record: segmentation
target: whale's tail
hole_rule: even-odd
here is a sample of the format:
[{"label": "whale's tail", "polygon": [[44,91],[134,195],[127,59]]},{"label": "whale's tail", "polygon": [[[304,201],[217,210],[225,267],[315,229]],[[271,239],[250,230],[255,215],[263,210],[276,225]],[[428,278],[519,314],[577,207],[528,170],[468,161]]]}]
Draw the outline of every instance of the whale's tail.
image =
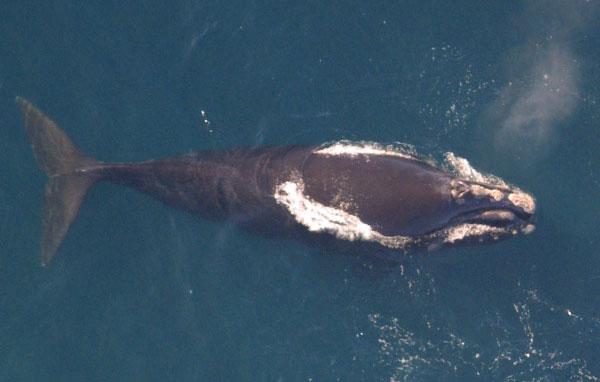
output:
[{"label": "whale's tail", "polygon": [[99,171],[93,171],[100,168],[101,163],[85,155],[75,146],[62,129],[42,112],[25,99],[17,96],[16,101],[22,112],[24,125],[26,130],[37,161],[42,170],[50,177],[45,189],[45,199],[42,218],[43,228],[43,233],[41,245],[41,262],[43,266],[49,263],[57,251],[67,233],[70,226],[76,217],[80,206],[89,188],[100,179]]}]

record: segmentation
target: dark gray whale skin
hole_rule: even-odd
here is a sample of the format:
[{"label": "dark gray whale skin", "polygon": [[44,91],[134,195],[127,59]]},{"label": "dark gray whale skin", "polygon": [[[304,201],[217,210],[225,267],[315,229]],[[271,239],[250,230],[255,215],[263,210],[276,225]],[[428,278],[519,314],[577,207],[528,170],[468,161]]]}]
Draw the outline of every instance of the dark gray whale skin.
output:
[{"label": "dark gray whale skin", "polygon": [[83,155],[58,126],[28,101],[17,96],[17,103],[22,110],[24,123],[38,163],[50,178],[45,190],[45,204],[43,213],[42,264],[46,264],[53,258],[73,221],[88,189],[99,181],[108,181],[134,188],[171,206],[213,220],[230,219],[243,226],[312,231],[336,236],[335,232],[317,230],[301,223],[302,219],[275,198],[279,186],[290,181],[301,182],[304,197],[321,206],[352,215],[384,237],[401,237],[420,238],[459,224],[470,223],[511,230],[529,225],[534,211],[533,198],[529,204],[517,203],[510,196],[517,192],[510,188],[463,179],[415,158],[390,155],[330,155],[317,152],[322,146],[293,146],[250,149],[244,148],[221,151],[203,151],[166,159],[136,163],[104,163]]},{"label": "dark gray whale skin", "polygon": [[310,152],[310,147],[281,147],[198,152],[177,157],[131,164],[102,164],[90,170],[102,179],[125,185],[152,196],[172,207],[187,211],[208,219],[217,220],[230,219],[241,222],[268,216],[288,217],[289,215],[275,201],[273,197],[276,184],[295,170],[300,169]]}]

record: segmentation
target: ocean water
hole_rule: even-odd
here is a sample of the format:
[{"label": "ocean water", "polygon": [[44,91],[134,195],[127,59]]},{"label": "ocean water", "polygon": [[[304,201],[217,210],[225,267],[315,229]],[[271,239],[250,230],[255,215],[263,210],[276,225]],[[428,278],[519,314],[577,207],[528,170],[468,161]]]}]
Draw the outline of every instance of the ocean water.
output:
[{"label": "ocean water", "polygon": [[[439,1],[276,2],[191,0],[170,2],[50,2],[4,1],[0,6],[0,346],[0,380],[128,380],[435,381],[439,380],[594,381],[600,379],[600,30],[598,1],[457,2]],[[459,247],[427,255],[398,255],[398,262],[383,263],[367,253],[336,253],[295,242],[252,235],[226,223],[209,222],[169,208],[139,193],[110,184],[100,184],[90,192],[56,259],[45,269],[38,265],[42,195],[46,179],[34,160],[13,98],[25,96],[56,120],[85,152],[102,160],[136,161],[205,149],[321,142],[342,139],[411,143],[427,154],[451,151],[470,160],[475,167],[496,174],[534,194],[538,204],[537,229],[533,234],[484,246]]]}]

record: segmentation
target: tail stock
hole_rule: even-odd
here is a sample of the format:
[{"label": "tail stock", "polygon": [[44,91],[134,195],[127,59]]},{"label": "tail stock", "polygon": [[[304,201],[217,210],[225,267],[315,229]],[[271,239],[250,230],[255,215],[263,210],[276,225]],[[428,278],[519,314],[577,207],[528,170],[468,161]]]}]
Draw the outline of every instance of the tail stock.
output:
[{"label": "tail stock", "polygon": [[42,217],[43,233],[41,244],[41,265],[47,265],[53,258],[67,233],[70,226],[76,217],[81,204],[89,188],[101,178],[93,169],[99,167],[100,162],[88,157],[78,150],[62,129],[42,112],[25,99],[17,97],[16,102],[22,111],[24,126],[28,135],[35,157],[41,169],[48,175],[49,179],[45,189],[45,198]]}]

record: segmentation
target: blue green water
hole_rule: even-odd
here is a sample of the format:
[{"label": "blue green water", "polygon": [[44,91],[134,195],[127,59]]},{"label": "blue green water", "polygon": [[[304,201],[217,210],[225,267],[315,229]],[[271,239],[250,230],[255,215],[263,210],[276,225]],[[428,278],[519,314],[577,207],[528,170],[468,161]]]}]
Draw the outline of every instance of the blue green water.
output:
[{"label": "blue green water", "polygon": [[[0,380],[411,380],[597,380],[600,376],[600,132],[600,31],[597,2],[362,1],[320,2],[191,1],[113,3],[4,1],[0,6],[0,294]],[[254,236],[226,223],[208,222],[171,209],[143,195],[106,183],[92,189],[56,260],[47,268],[40,267],[38,259],[44,174],[36,167],[14,100],[16,94],[28,98],[58,122],[84,151],[102,160],[135,161],[204,149],[301,143],[346,139],[412,143],[427,153],[450,151],[469,159],[474,166],[505,178],[537,196],[539,214],[535,233],[487,246],[461,247],[423,256],[400,256],[396,264],[381,263],[367,253],[346,255],[293,242]]]}]

